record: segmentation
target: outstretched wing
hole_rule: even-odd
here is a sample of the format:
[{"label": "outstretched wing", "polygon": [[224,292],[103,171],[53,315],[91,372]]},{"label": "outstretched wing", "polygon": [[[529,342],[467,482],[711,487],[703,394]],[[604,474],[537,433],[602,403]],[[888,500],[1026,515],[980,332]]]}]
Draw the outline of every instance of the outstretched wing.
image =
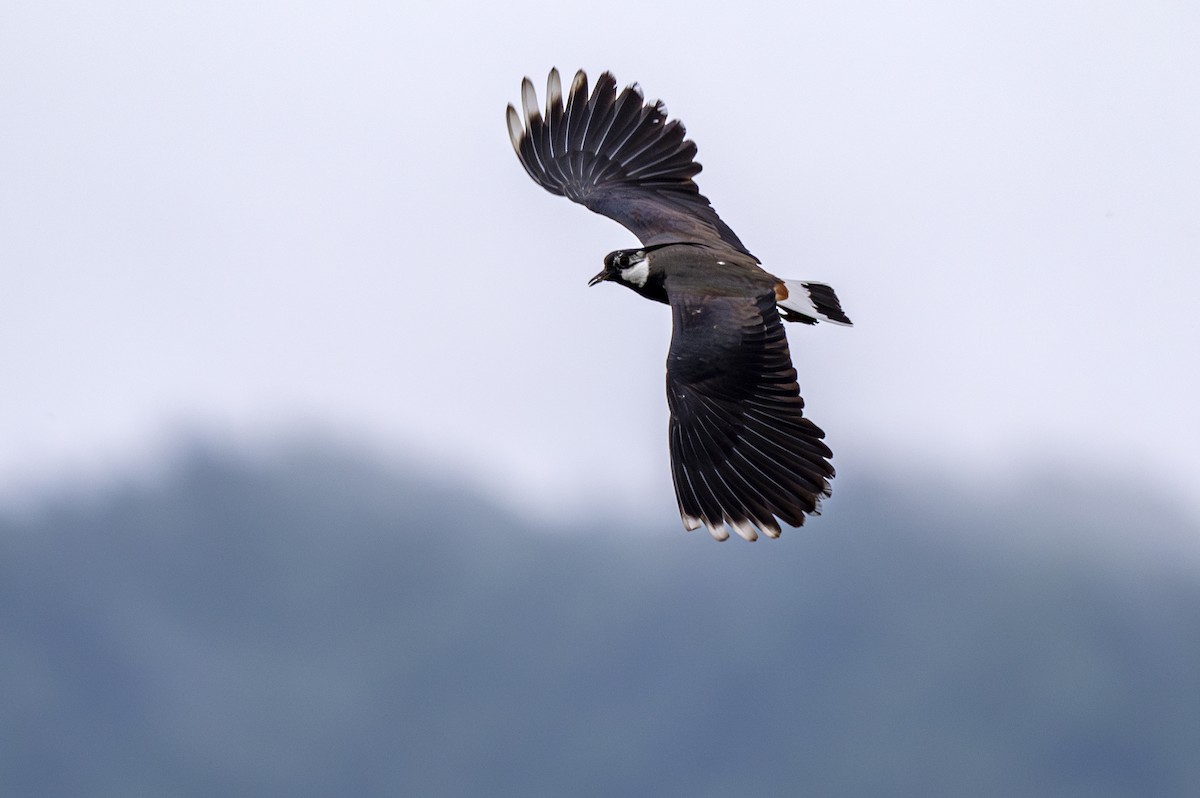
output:
[{"label": "outstretched wing", "polygon": [[712,296],[682,288],[673,292],[667,284],[675,324],[667,365],[667,391],[670,410],[670,448],[674,485],[684,525],[690,530],[704,526],[719,540],[727,539],[726,523],[749,541],[757,537],[754,527],[773,538],[781,534],[777,518],[793,526],[802,526],[806,514],[817,514],[820,500],[830,495],[830,479],[835,475],[822,430],[802,415],[804,407],[773,294],[754,297]]},{"label": "outstretched wing", "polygon": [[679,120],[667,121],[666,108],[660,101],[648,104],[636,84],[617,92],[615,78],[605,71],[589,97],[587,77],[583,71],[576,73],[565,107],[558,72],[552,69],[548,78],[545,117],[539,109],[536,92],[528,77],[521,83],[525,122],[511,104],[507,110],[508,129],[516,154],[531,177],[547,191],[566,197],[616,221],[634,233],[644,245],[686,242],[722,243],[750,256],[734,232],[722,221],[692,179],[702,168],[694,159],[697,145],[685,138],[685,128]]}]

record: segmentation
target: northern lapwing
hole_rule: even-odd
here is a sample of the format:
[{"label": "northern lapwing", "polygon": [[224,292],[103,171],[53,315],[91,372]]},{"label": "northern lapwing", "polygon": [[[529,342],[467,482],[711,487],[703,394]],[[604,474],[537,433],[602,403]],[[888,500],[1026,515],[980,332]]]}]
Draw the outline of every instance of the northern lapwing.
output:
[{"label": "northern lapwing", "polygon": [[577,72],[565,101],[557,70],[550,70],[544,114],[529,78],[521,84],[522,115],[509,104],[506,124],[518,158],[533,180],[546,189],[617,221],[636,235],[642,247],[611,252],[589,285],[611,280],[672,308],[673,330],[666,368],[672,477],[683,525],[688,531],[704,526],[716,540],[728,539],[727,525],[747,540],[780,536],[780,521],[799,528],[831,492],[832,466],[823,431],[802,414],[804,406],[781,321],[851,325],[832,288],[822,283],[781,279],[765,271],[701,193],[692,178],[702,170],[680,120],[669,120],[662,102],[648,103],[636,83],[618,92],[614,77],[605,71],[590,94],[585,72]]}]

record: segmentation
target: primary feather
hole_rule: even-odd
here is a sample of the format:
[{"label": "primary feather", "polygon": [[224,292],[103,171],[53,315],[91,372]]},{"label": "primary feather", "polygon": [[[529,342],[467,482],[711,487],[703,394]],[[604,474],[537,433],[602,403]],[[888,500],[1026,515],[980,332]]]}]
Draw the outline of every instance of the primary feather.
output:
[{"label": "primary feather", "polygon": [[617,92],[614,76],[603,72],[589,98],[587,77],[578,72],[563,107],[557,70],[550,71],[545,117],[540,110],[532,83],[526,78],[522,85],[524,120],[510,104],[507,115],[508,129],[514,149],[529,175],[549,192],[566,197],[629,228],[646,246],[685,241],[709,241],[723,244],[742,254],[751,255],[734,232],[722,221],[692,179],[702,168],[695,160],[696,148],[679,120],[667,120],[666,108],[661,102],[647,103],[636,84]]}]

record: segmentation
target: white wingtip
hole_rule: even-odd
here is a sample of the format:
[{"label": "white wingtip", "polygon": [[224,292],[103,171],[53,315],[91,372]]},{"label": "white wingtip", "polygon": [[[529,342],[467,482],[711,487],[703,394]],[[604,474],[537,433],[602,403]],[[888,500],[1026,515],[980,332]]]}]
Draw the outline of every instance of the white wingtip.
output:
[{"label": "white wingtip", "polygon": [[546,113],[547,117],[552,116],[552,109],[556,108],[561,111],[563,107],[563,99],[561,82],[558,70],[552,67],[548,76],[547,83],[547,98]]},{"label": "white wingtip", "polygon": [[513,106],[510,103],[507,108],[507,123],[511,141],[515,151],[520,154],[520,142],[524,135],[524,128],[521,121],[520,116]]},{"label": "white wingtip", "polygon": [[739,536],[748,541],[753,541],[757,540],[758,536],[757,532],[752,524],[746,520],[736,520],[726,517],[726,522],[736,531]]},{"label": "white wingtip", "polygon": [[685,529],[687,532],[693,531],[701,527],[704,524],[700,518],[686,514],[681,514],[682,521]]},{"label": "white wingtip", "polygon": [[711,535],[715,540],[723,542],[729,538],[729,533],[723,523],[717,524],[711,523],[706,520],[705,523]]},{"label": "white wingtip", "polygon": [[522,96],[522,102],[527,121],[531,123],[541,118],[535,90],[531,81],[527,77],[523,79],[521,92]]},{"label": "white wingtip", "polygon": [[581,69],[576,72],[571,87],[571,94],[573,97],[578,94],[580,95],[580,100],[587,100],[588,80],[585,72]]}]

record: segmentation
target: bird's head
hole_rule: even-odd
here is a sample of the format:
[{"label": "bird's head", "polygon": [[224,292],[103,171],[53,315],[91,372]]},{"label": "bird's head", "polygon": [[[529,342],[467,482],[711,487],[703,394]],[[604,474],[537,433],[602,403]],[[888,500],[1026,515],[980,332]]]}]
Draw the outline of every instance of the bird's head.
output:
[{"label": "bird's head", "polygon": [[616,281],[636,289],[645,286],[650,274],[650,266],[647,252],[643,248],[634,250],[619,250],[609,253],[604,260],[604,269],[590,280],[588,284],[592,286],[604,281]]}]

